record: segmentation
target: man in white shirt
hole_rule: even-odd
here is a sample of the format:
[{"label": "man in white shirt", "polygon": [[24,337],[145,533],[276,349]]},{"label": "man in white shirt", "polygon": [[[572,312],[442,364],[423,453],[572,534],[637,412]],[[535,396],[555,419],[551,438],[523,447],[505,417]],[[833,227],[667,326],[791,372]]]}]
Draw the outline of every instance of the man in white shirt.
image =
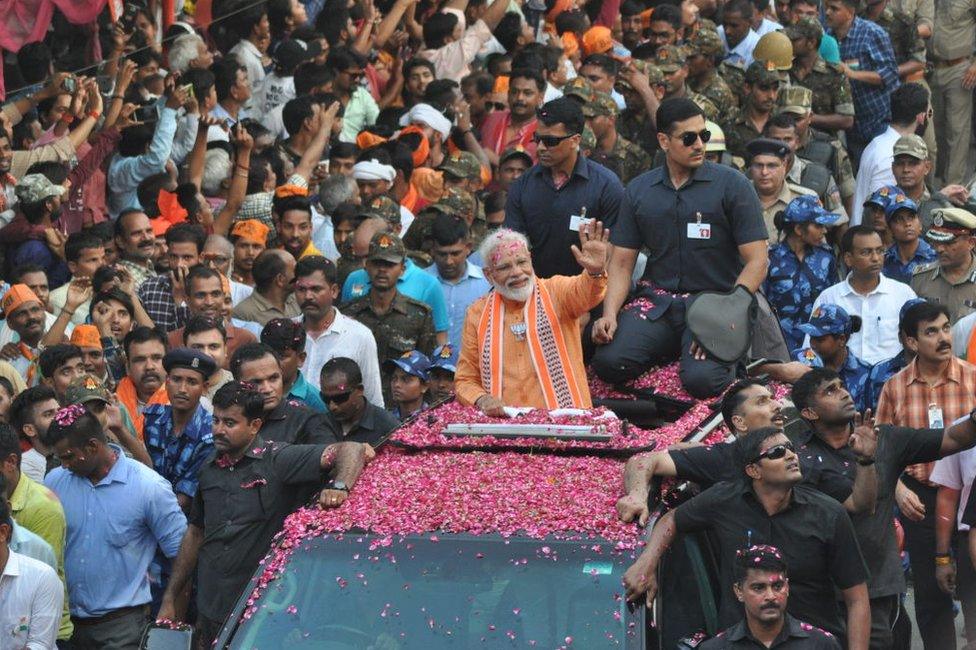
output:
[{"label": "man in white shirt", "polygon": [[335,264],[325,258],[317,256],[308,256],[298,261],[295,267],[294,292],[303,314],[293,320],[302,324],[306,331],[306,358],[301,368],[302,373],[308,382],[319,389],[321,369],[327,361],[335,357],[346,357],[355,361],[362,372],[364,395],[369,402],[380,407],[384,405],[376,343],[372,332],[362,324],[341,314],[333,305],[339,291]]},{"label": "man in white shirt", "polygon": [[923,132],[928,119],[929,103],[929,91],[919,83],[906,83],[891,93],[891,123],[885,131],[871,140],[862,153],[856,179],[856,184],[851,217],[851,225],[861,224],[864,202],[870,197],[871,193],[883,186],[896,184],[892,169],[895,143],[903,136]]},{"label": "man in white shirt", "polygon": [[[892,358],[902,350],[898,334],[898,326],[901,307],[907,301],[916,297],[915,293],[908,285],[886,277],[881,272],[884,260],[885,248],[880,236],[873,228],[865,225],[852,226],[844,235],[841,244],[843,260],[850,272],[845,280],[824,290],[814,302],[813,309],[822,304],[835,304],[843,308],[849,315],[861,317],[862,323],[861,330],[851,335],[847,345],[856,356],[870,365]],[[809,347],[809,336],[803,346]]]},{"label": "man in white shirt", "polygon": [[8,548],[12,538],[13,525],[7,500],[0,497],[0,629],[2,633],[2,646],[4,650],[51,649],[55,647],[61,617],[64,595],[64,588],[54,569],[42,562],[12,551]]},{"label": "man in white shirt", "polygon": [[[238,62],[246,68],[248,76],[252,89],[260,89],[263,83],[265,72],[262,60],[263,53],[261,47],[266,49],[270,41],[270,25],[265,3],[258,3],[243,11],[235,14],[231,19],[241,39],[229,52],[237,58]],[[255,103],[250,96],[244,105],[245,110],[256,108]]]},{"label": "man in white shirt", "polygon": [[725,6],[723,11],[722,25],[717,29],[727,52],[726,60],[745,69],[752,63],[753,59],[752,53],[761,36],[752,27],[754,8],[749,0],[731,0]]}]

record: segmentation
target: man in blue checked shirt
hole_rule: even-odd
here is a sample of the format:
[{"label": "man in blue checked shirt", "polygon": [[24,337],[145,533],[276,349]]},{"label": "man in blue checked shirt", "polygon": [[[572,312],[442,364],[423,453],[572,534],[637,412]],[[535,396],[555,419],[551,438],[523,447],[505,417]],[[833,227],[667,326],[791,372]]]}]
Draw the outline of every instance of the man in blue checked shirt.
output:
[{"label": "man in blue checked shirt", "polygon": [[214,450],[212,435],[212,414],[201,403],[201,397],[206,393],[208,380],[217,370],[216,361],[196,349],[177,348],[164,355],[163,366],[167,373],[165,385],[171,404],[150,404],[144,411],[144,439],[156,471],[171,484],[182,510],[187,513],[198,486],[197,471]]},{"label": "man in blue checked shirt", "polygon": [[65,565],[71,616],[75,628],[71,647],[92,650],[110,647],[137,648],[149,618],[150,588],[148,569],[158,546],[167,558],[175,559],[187,526],[186,519],[168,482],[147,466],[126,457],[119,446],[109,444],[99,421],[83,406],[75,404],[59,410],[42,440],[61,458],[62,466],[53,470],[45,477],[45,485],[55,493],[63,505],[67,522]]},{"label": "man in blue checked shirt", "polygon": [[849,147],[855,164],[868,142],[886,129],[891,117],[890,94],[900,83],[893,50],[889,36],[881,27],[867,20],[857,17],[858,0],[827,0],[825,7],[826,22],[832,35],[838,40],[841,56],[841,68],[850,81],[855,108],[855,122],[853,128],[847,131]]}]

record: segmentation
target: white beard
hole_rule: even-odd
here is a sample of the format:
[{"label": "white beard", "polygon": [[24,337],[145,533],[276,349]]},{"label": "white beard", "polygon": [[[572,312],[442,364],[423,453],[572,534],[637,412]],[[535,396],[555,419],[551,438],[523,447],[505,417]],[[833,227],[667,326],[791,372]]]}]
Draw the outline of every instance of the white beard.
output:
[{"label": "white beard", "polygon": [[493,283],[495,290],[504,298],[516,302],[527,302],[535,288],[535,277],[533,276],[525,286],[517,289],[503,286]]}]

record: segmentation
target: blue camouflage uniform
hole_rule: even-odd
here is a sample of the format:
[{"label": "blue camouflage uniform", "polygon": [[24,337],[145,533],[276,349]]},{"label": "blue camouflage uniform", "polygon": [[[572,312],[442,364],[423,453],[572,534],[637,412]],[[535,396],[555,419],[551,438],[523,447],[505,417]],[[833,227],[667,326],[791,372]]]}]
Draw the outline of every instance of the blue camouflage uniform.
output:
[{"label": "blue camouflage uniform", "polygon": [[[898,251],[897,243],[893,245],[885,252],[883,270],[884,275],[890,278],[909,285],[915,268],[936,260],[937,255],[934,249],[921,236],[917,241],[918,245],[914,255],[906,264],[901,261]],[[889,201],[885,207],[885,213],[886,221],[889,225],[899,211],[906,211],[917,217],[918,209],[917,204],[900,191],[894,195],[889,194]]]},{"label": "blue camouflage uniform", "polygon": [[[853,331],[851,318],[843,308],[832,304],[823,304],[812,312],[809,322],[800,325],[800,330],[814,338],[830,335],[838,336],[843,335],[849,337]],[[858,411],[863,413],[867,400],[867,383],[872,366],[857,358],[851,350],[847,348],[844,362],[838,373],[853,400]],[[811,348],[803,348],[794,353],[794,359],[812,367],[825,367],[821,357]]]},{"label": "blue camouflage uniform", "polygon": [[[830,247],[826,243],[816,246],[806,246],[803,260],[799,259],[787,242],[772,245],[769,251],[769,271],[763,286],[763,292],[776,312],[789,350],[794,351],[802,345],[804,334],[798,327],[809,318],[814,301],[821,292],[838,281],[837,263]],[[800,196],[790,202],[783,214],[783,224],[789,229],[793,224],[813,222],[827,226],[833,225],[840,217],[825,211],[816,196]]]},{"label": "blue camouflage uniform", "polygon": [[866,408],[876,409],[878,400],[882,389],[887,380],[904,368],[910,360],[905,350],[902,350],[899,354],[894,357],[878,363],[872,367],[867,379],[867,384],[865,392],[865,404]]}]

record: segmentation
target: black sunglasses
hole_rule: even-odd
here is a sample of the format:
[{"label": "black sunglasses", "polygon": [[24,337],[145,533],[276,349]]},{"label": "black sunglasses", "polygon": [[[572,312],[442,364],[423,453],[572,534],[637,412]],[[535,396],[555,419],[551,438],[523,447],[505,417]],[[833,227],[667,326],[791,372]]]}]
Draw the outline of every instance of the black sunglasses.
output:
[{"label": "black sunglasses", "polygon": [[704,128],[701,132],[686,132],[674,137],[680,139],[683,146],[690,147],[700,138],[703,144],[708,143],[712,135],[710,131]]},{"label": "black sunglasses", "polygon": [[508,106],[503,102],[496,102],[486,101],[485,104],[486,110],[490,111],[494,110],[501,111],[507,110]]},{"label": "black sunglasses", "polygon": [[340,405],[346,403],[350,399],[352,394],[355,391],[348,391],[332,395],[327,395],[323,392],[321,396],[323,400],[326,404],[333,404]]},{"label": "black sunglasses", "polygon": [[783,458],[788,452],[795,452],[795,447],[791,442],[787,442],[777,445],[776,445],[759,454],[757,461],[762,459],[777,460]]},{"label": "black sunglasses", "polygon": [[563,136],[533,134],[532,141],[537,144],[543,144],[548,148],[552,148],[557,146],[562,142],[572,137],[577,134],[571,134]]}]

